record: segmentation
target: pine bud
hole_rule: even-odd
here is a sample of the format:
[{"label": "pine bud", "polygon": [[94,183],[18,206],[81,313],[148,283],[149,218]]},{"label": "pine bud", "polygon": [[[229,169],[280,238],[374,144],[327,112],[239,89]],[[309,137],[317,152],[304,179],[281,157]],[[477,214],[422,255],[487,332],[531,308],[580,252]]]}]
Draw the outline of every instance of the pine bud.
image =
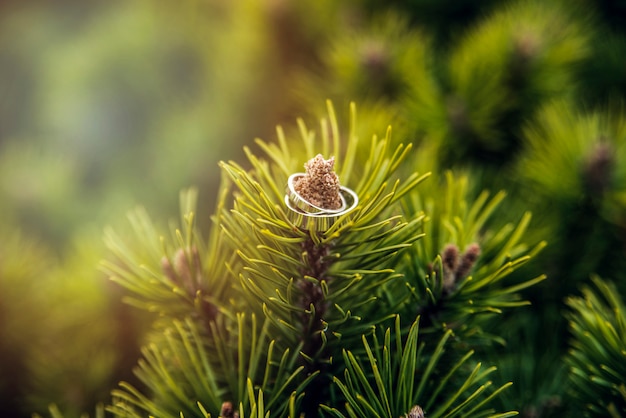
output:
[{"label": "pine bud", "polygon": [[590,194],[598,196],[603,194],[610,184],[611,175],[615,164],[614,151],[608,142],[600,142],[595,145],[587,159],[585,164],[583,173],[585,185]]},{"label": "pine bud", "polygon": [[448,118],[454,132],[459,135],[466,135],[471,129],[470,125],[469,114],[467,107],[460,98],[450,97],[446,103],[446,110]]},{"label": "pine bud", "polygon": [[387,50],[385,46],[382,42],[371,41],[364,43],[362,50],[362,61],[364,66],[369,69],[370,68],[375,71],[386,67],[389,59]]},{"label": "pine bud", "polygon": [[480,254],[480,247],[477,243],[473,243],[468,246],[465,251],[461,258],[460,262],[456,270],[456,276],[457,280],[461,279],[469,275],[470,272],[478,258]]},{"label": "pine bud", "polygon": [[171,263],[168,257],[163,257],[161,261],[161,267],[165,275],[172,281],[179,284],[191,295],[195,295],[200,285],[202,278],[202,271],[200,257],[196,247],[192,247],[188,252],[181,248],[174,255]]},{"label": "pine bud", "polygon": [[516,59],[516,64],[523,64],[525,65],[535,57],[537,56],[540,51],[541,45],[541,39],[531,32],[527,32],[523,33],[520,33],[513,43],[514,56]]},{"label": "pine bud", "polygon": [[340,194],[340,186],[338,177],[334,170],[334,156],[327,160],[324,159],[320,153],[305,164],[305,175],[297,179],[294,185],[295,190],[299,193],[301,197],[310,203],[321,208],[328,209],[337,209],[342,206],[342,202]]},{"label": "pine bud", "polygon": [[192,286],[192,275],[189,263],[186,252],[182,249],[179,249],[175,254],[173,260],[174,265],[174,269],[180,278],[182,283],[187,290],[191,290]]},{"label": "pine bud", "polygon": [[221,418],[239,418],[239,414],[238,412],[234,410],[232,402],[224,402],[222,405],[220,415]]},{"label": "pine bud", "polygon": [[425,415],[421,407],[415,404],[406,416],[406,418],[425,418]]},{"label": "pine bud", "polygon": [[458,266],[459,260],[459,250],[457,246],[453,244],[447,244],[442,252],[443,280],[443,287],[445,292],[449,292],[453,289],[456,282],[456,271]]},{"label": "pine bud", "polygon": [[453,244],[449,244],[444,247],[442,254],[442,260],[444,271],[448,270],[452,272],[456,271],[458,265],[459,257],[459,250],[457,246]]},{"label": "pine bud", "polygon": [[381,85],[390,84],[388,79],[390,74],[389,67],[391,62],[387,47],[383,42],[371,40],[362,45],[360,53],[360,61],[365,73],[369,76],[369,81]]}]

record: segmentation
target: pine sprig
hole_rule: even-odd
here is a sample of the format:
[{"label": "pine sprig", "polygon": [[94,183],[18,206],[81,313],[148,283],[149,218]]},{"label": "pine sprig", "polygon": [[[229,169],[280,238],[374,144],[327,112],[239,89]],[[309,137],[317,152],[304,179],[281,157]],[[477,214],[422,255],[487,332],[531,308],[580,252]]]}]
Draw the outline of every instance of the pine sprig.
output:
[{"label": "pine sprig", "polygon": [[[246,151],[253,169],[249,172],[233,162],[220,165],[235,187],[235,200],[230,211],[223,210],[219,218],[225,234],[229,237],[233,248],[240,257],[242,268],[238,275],[244,296],[253,309],[262,309],[273,324],[279,346],[287,348],[302,343],[301,353],[308,373],[328,369],[340,353],[341,347],[358,341],[363,334],[371,333],[375,324],[394,313],[376,302],[386,287],[402,278],[394,269],[396,257],[423,236],[420,228],[424,216],[416,213],[412,219],[405,220],[401,215],[399,200],[427,177],[413,172],[401,181],[397,172],[411,150],[411,146],[390,147],[390,129],[384,138],[373,137],[370,143],[370,156],[364,164],[354,165],[357,150],[363,146],[351,125],[346,144],[342,139],[333,108],[329,103],[328,118],[321,121],[321,137],[317,142],[313,133],[300,121],[299,126],[303,147],[287,146],[280,129],[278,145],[269,145],[257,140],[263,149],[270,151],[270,164]],[[292,154],[297,149],[331,151],[338,167],[342,186],[352,186],[350,179],[357,171],[360,181],[353,189],[359,197],[359,205],[352,212],[342,215],[325,230],[319,231],[314,222],[302,226],[294,223],[284,202],[287,179],[294,158]],[[301,155],[300,162],[310,158],[314,155]],[[354,170],[343,170],[343,161]]]},{"label": "pine sprig", "polygon": [[584,286],[582,297],[572,296],[566,300],[570,310],[567,314],[572,335],[571,347],[566,360],[570,367],[570,379],[573,398],[580,406],[586,416],[605,416],[618,417],[626,415],[626,351],[626,305],[617,291],[615,285],[598,277],[591,278],[596,289]]},{"label": "pine sprig", "polygon": [[[426,177],[412,174],[404,181],[390,180],[410,151],[411,146],[400,146],[393,151],[390,147],[390,130],[381,141],[375,137],[371,140],[371,155],[359,173],[360,182],[355,188],[361,202],[354,212],[343,216],[326,231],[320,234],[300,228],[292,223],[284,205],[284,192],[289,170],[295,171],[293,151],[300,148],[295,146],[287,147],[283,132],[279,130],[279,140],[277,145],[257,141],[272,161],[271,165],[247,152],[254,171],[248,173],[235,163],[221,164],[237,189],[237,197],[230,212],[224,211],[220,217],[225,232],[231,239],[244,264],[244,272],[240,277],[242,286],[256,303],[265,304],[281,323],[296,324],[303,307],[296,304],[303,295],[298,295],[297,280],[306,280],[323,292],[323,297],[331,303],[335,314],[326,319],[325,325],[345,323],[354,309],[372,300],[372,282],[379,286],[396,277],[389,261],[398,253],[407,248],[422,235],[419,229],[423,217],[419,215],[407,222],[397,214],[387,215],[399,199],[418,185]],[[354,173],[344,171],[342,162],[352,167],[356,150],[362,146],[351,128],[344,151],[333,108],[329,105],[329,119],[321,122],[322,135],[318,143],[314,143],[314,134],[300,121],[299,126],[304,150],[325,150],[333,153],[338,164],[342,184],[346,184]],[[330,284],[326,279],[307,272],[307,266],[320,261],[325,263],[324,274],[340,279]],[[381,276],[376,279],[364,280],[364,276]],[[324,249],[322,254],[314,254],[315,248]],[[300,162],[312,157],[301,155]],[[293,333],[289,332],[288,340],[293,338]]]},{"label": "pine sprig", "polygon": [[448,114],[450,123],[438,125],[446,129],[440,134],[447,137],[448,144],[441,150],[449,154],[448,159],[454,161],[473,159],[477,162],[484,161],[487,154],[498,164],[510,160],[519,146],[516,132],[511,132],[511,127],[518,126],[524,118],[530,116],[544,102],[571,95],[576,85],[573,67],[588,57],[591,50],[589,29],[575,18],[571,10],[558,3],[518,1],[509,3],[464,36],[462,41],[453,50],[449,59],[447,75],[452,97],[447,97],[448,106],[443,108]]},{"label": "pine sprig", "polygon": [[523,266],[545,246],[545,241],[530,247],[523,239],[531,217],[527,212],[516,225],[512,223],[494,227],[491,222],[505,196],[503,191],[492,196],[485,191],[473,201],[468,200],[468,178],[462,177],[456,178],[448,171],[445,186],[426,198],[415,192],[405,203],[407,212],[413,212],[423,208],[429,215],[428,221],[424,223],[424,233],[431,239],[419,241],[413,251],[414,255],[406,258],[408,265],[408,285],[413,296],[413,305],[423,318],[423,327],[452,327],[458,332],[462,330],[468,335],[475,333],[480,322],[474,315],[484,313],[500,313],[504,310],[529,304],[520,298],[519,292],[545,279],[544,275],[529,280],[503,284],[509,275]]},{"label": "pine sprig", "polygon": [[619,106],[608,111],[582,112],[564,101],[558,101],[543,107],[534,121],[526,126],[524,132],[524,140],[527,148],[520,163],[522,175],[529,180],[529,185],[533,187],[533,193],[540,193],[542,197],[548,196],[560,202],[579,202],[583,195],[593,199],[604,200],[606,215],[613,217],[620,206],[618,202],[626,187],[624,180],[624,167],[619,163],[626,154],[626,126],[624,122],[624,110]]},{"label": "pine sprig", "polygon": [[[413,323],[404,342],[400,322],[400,317],[396,315],[394,332],[388,327],[383,334],[382,346],[375,332],[371,337],[371,342],[363,335],[362,340],[366,355],[358,356],[348,350],[343,353],[346,369],[342,379],[335,376],[334,381],[346,398],[345,411],[336,407],[324,406],[324,410],[336,417],[353,417],[374,416],[394,418],[402,416],[416,405],[421,405],[421,409],[430,417],[478,416],[483,417],[506,417],[516,415],[515,411],[496,415],[493,410],[485,409],[485,404],[500,391],[505,389],[510,384],[505,384],[486,397],[481,396],[492,384],[484,379],[495,369],[481,370],[481,364],[470,366],[471,351],[450,367],[443,367],[439,364],[447,341],[451,335],[450,331],[446,332],[433,350],[426,356],[423,343],[419,343],[418,330],[419,319]],[[459,381],[459,374],[463,376]]]},{"label": "pine sprig", "polygon": [[223,238],[218,228],[212,228],[208,246],[195,226],[195,209],[197,193],[194,189],[181,193],[181,225],[170,224],[170,238],[155,225],[145,210],[141,207],[128,215],[133,235],[124,238],[112,229],[107,229],[105,235],[105,243],[116,258],[102,262],[104,270],[110,275],[111,279],[129,290],[132,295],[124,299],[130,304],[165,316],[182,318],[191,314],[211,319],[215,316],[218,309],[233,296],[233,289],[224,278],[229,275],[224,262],[235,257],[224,251]]},{"label": "pine sprig", "polygon": [[151,396],[146,396],[128,383],[122,383],[121,388],[113,391],[114,403],[107,409],[116,415],[141,417],[147,412],[160,417],[188,416],[207,417],[199,414],[194,402],[200,402],[206,411],[220,411],[225,399],[238,401],[241,411],[257,409],[258,394],[262,393],[264,407],[280,416],[284,415],[291,402],[297,405],[301,402],[303,390],[313,376],[303,379],[297,379],[302,373],[303,367],[297,365],[298,352],[287,350],[281,352],[277,350],[275,342],[268,336],[268,323],[258,324],[254,314],[248,318],[243,314],[238,314],[237,329],[231,330],[213,323],[209,335],[203,335],[203,331],[191,318],[183,322],[176,321],[162,335],[143,348],[143,358],[139,363],[136,373],[139,378],[150,390]]}]

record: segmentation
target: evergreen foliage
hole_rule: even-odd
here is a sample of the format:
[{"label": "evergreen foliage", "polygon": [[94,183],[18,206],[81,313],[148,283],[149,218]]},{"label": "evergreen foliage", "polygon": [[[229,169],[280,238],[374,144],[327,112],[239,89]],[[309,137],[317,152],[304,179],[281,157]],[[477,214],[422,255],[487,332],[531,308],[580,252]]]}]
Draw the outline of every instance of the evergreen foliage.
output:
[{"label": "evergreen foliage", "polygon": [[[143,322],[128,312],[129,308],[117,301],[121,292],[98,275],[96,268],[101,252],[83,242],[87,234],[76,241],[83,243],[74,247],[76,258],[62,262],[41,243],[24,237],[20,232],[0,230],[0,295],[0,389],[4,395],[0,404],[0,411],[3,416],[45,411],[53,401],[63,406],[61,411],[69,416],[77,416],[94,406],[94,399],[107,399],[112,385],[123,375],[134,381],[131,369],[139,352],[137,346],[140,335],[134,327]],[[102,317],[102,313],[112,305],[117,306],[116,315]],[[99,240],[88,240],[95,244],[99,248]],[[95,275],[102,280],[88,280]],[[64,340],[72,344],[58,344]]]},{"label": "evergreen foliage", "polygon": [[[365,145],[355,133],[356,111],[352,106],[350,131],[341,132],[330,104],[327,118],[321,120],[319,137],[300,120],[298,125],[302,146],[295,146],[279,127],[277,143],[256,142],[268,154],[265,160],[246,150],[252,169],[247,171],[234,162],[221,164],[226,178],[207,244],[195,225],[194,192],[183,193],[182,224],[171,228],[170,240],[161,235],[143,210],[130,215],[135,238],[123,239],[109,231],[107,242],[118,260],[105,263],[114,280],[132,291],[131,303],[160,314],[136,374],[149,390],[146,394],[127,383],[115,392],[110,411],[119,416],[199,416],[223,414],[222,406],[230,402],[241,415],[316,416],[324,410],[337,416],[370,414],[395,417],[420,404],[430,416],[503,416],[491,409],[490,400],[509,384],[493,390],[486,378],[493,370],[473,361],[471,351],[446,353],[446,344],[471,347],[471,337],[481,337],[480,316],[523,305],[517,291],[541,281],[543,277],[503,287],[507,274],[521,266],[541,247],[529,248],[521,242],[529,217],[491,232],[485,224],[504,196],[483,194],[473,204],[465,201],[466,182],[447,175],[448,189],[433,199],[419,194],[419,185],[428,177],[406,169],[412,146],[391,146],[390,129],[384,138],[372,137],[369,158],[361,161],[359,149]],[[336,157],[342,184],[354,184],[361,201],[354,211],[341,216],[326,229],[319,229],[315,219],[299,228],[284,203],[287,177],[318,151]],[[485,253],[478,256],[478,244],[469,245],[452,273],[443,244],[464,245],[477,239]],[[427,328],[418,339],[418,316],[426,318]],[[416,321],[412,327],[401,326],[401,317]],[[432,219],[425,223],[424,210],[431,209]],[[428,241],[428,247],[415,244]]]},{"label": "evergreen foliage", "polygon": [[[608,274],[626,267],[618,236],[623,228],[624,199],[626,173],[622,164],[616,163],[626,158],[626,137],[624,111],[618,106],[606,111],[580,112],[563,102],[555,102],[544,108],[537,118],[526,126],[524,137],[526,148],[519,163],[529,197],[542,215],[541,224],[553,238],[555,253],[551,261],[559,272],[553,283],[564,287],[558,295],[571,294],[576,290],[576,284],[587,279],[588,273],[584,266],[597,266],[595,272],[599,274]],[[590,241],[594,243],[593,248],[585,244]]]},{"label": "evergreen foliage", "polygon": [[572,383],[571,388],[574,394],[573,399],[585,416],[621,417],[626,413],[626,307],[614,284],[596,277],[592,278],[594,289],[585,286],[582,291],[582,296],[572,296],[566,301],[570,309],[567,315],[573,337],[567,361],[571,368],[570,379]]},{"label": "evergreen foliage", "polygon": [[[365,372],[362,361],[350,351],[344,351],[344,362],[346,366],[343,379],[336,377],[334,379],[347,401],[346,407],[347,415],[334,408],[322,407],[333,415],[339,417],[386,416],[390,417],[401,416],[404,411],[432,411],[427,416],[478,416],[505,417],[518,415],[514,412],[493,415],[493,410],[483,409],[489,400],[511,384],[506,384],[486,396],[482,393],[489,390],[492,382],[484,380],[494,369],[481,370],[481,364],[477,363],[473,368],[464,367],[474,352],[469,352],[451,367],[439,365],[447,341],[452,335],[451,331],[445,332],[431,355],[424,355],[424,345],[418,345],[419,319],[410,327],[404,346],[401,340],[400,316],[396,316],[395,333],[392,342],[391,331],[388,327],[384,333],[382,346],[377,337],[377,333],[373,333],[373,345],[369,344],[366,336],[362,337],[368,363]],[[450,368],[449,373],[437,379],[437,387],[431,374],[436,375],[439,370]],[[413,406],[421,400],[425,400],[424,408]],[[464,370],[465,380],[459,376],[459,370]]]}]

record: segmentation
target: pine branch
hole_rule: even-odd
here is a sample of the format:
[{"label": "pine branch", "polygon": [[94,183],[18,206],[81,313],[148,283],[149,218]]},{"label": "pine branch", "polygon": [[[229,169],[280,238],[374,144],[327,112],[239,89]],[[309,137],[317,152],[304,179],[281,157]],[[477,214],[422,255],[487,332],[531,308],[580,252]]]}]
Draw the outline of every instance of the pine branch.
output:
[{"label": "pine branch", "polygon": [[[105,264],[115,279],[135,294],[132,302],[162,315],[136,373],[151,392],[149,397],[126,383],[113,393],[115,401],[108,409],[116,415],[139,416],[143,411],[160,416],[276,416],[316,416],[324,412],[362,416],[375,412],[386,416],[421,416],[418,400],[430,416],[510,416],[494,414],[488,404],[507,385],[492,391],[486,378],[494,369],[469,364],[470,356],[444,350],[451,337],[460,346],[464,337],[481,333],[474,314],[521,305],[515,293],[543,278],[501,286],[506,276],[526,262],[542,245],[529,250],[522,240],[529,218],[491,233],[487,223],[504,195],[482,195],[472,204],[466,203],[465,182],[448,177],[449,189],[423,204],[417,188],[429,175],[403,174],[412,146],[391,146],[390,129],[383,139],[371,138],[368,159],[361,163],[363,144],[352,125],[344,142],[331,104],[327,105],[329,118],[322,120],[319,140],[300,120],[298,126],[303,147],[299,147],[278,128],[278,145],[256,141],[268,154],[267,161],[246,150],[252,169],[248,170],[233,162],[220,164],[226,178],[207,246],[195,225],[195,194],[182,195],[182,227],[173,225],[170,240],[165,239],[143,211],[130,218],[137,237],[132,242],[109,231],[107,242],[119,260]],[[399,316],[414,316],[420,310],[428,323],[421,344],[417,346],[417,327],[401,328]],[[402,363],[393,364],[389,330],[380,345],[376,331],[391,318],[396,318],[393,350]],[[338,191],[342,202],[336,210],[322,199],[315,205],[300,196],[329,196]],[[306,159],[305,181],[292,189],[288,180]],[[454,253],[453,245],[470,244],[462,253]],[[335,160],[320,157],[317,150],[332,154]],[[363,367],[364,358],[373,366],[370,371]],[[331,186],[325,191],[305,188]],[[426,223],[425,209],[433,221]],[[413,381],[419,369],[420,381]],[[354,106],[351,121],[356,123]]]},{"label": "pine branch", "polygon": [[238,314],[237,330],[230,331],[214,323],[208,335],[202,335],[203,331],[190,318],[183,322],[174,321],[171,328],[167,328],[164,335],[155,335],[152,342],[144,348],[137,372],[138,377],[150,390],[152,396],[148,397],[127,383],[122,383],[121,389],[113,391],[114,403],[107,409],[116,415],[144,416],[142,411],[162,417],[175,417],[179,415],[205,417],[199,414],[194,402],[201,402],[203,408],[213,411],[220,411],[225,399],[238,400],[240,411],[255,410],[258,392],[263,394],[265,408],[280,416],[284,415],[291,401],[295,407],[301,404],[303,390],[314,375],[299,380],[303,366],[297,366],[298,352],[278,351],[274,340],[269,337],[267,320],[260,330],[253,314],[249,319],[243,314]]},{"label": "pine branch", "polygon": [[591,278],[596,289],[584,286],[581,297],[571,297],[566,300],[571,310],[567,313],[572,335],[571,347],[567,357],[567,362],[570,366],[570,376],[572,399],[584,412],[585,416],[606,416],[617,417],[626,415],[626,341],[626,307],[614,284],[603,280],[598,277]]},{"label": "pine branch", "polygon": [[518,224],[506,224],[497,229],[491,221],[504,197],[503,193],[496,194],[492,197],[486,192],[481,193],[473,202],[468,202],[467,177],[455,178],[450,172],[446,174],[446,187],[424,199],[417,192],[406,201],[405,210],[410,213],[423,209],[429,214],[429,220],[423,225],[423,232],[431,239],[418,241],[412,255],[405,258],[408,264],[407,285],[414,298],[407,310],[422,315],[423,328],[450,328],[467,336],[471,335],[484,336],[480,330],[480,319],[476,314],[499,314],[502,310],[529,304],[520,298],[519,292],[544,280],[545,276],[514,283],[503,283],[511,273],[519,269],[544,247],[545,243],[541,242],[530,248],[522,239],[530,221],[530,214],[525,214]]},{"label": "pine branch", "polygon": [[[399,279],[393,268],[398,255],[422,236],[419,230],[423,217],[419,215],[407,222],[392,211],[400,198],[414,189],[425,177],[413,173],[403,182],[391,180],[412,147],[400,146],[394,150],[390,148],[390,130],[382,140],[373,137],[370,157],[363,166],[361,181],[354,189],[360,198],[359,204],[353,212],[342,216],[325,230],[320,231],[313,225],[297,225],[284,207],[284,189],[287,179],[284,170],[294,159],[290,153],[297,148],[262,146],[272,151],[271,158],[276,164],[270,166],[248,153],[253,170],[250,174],[234,163],[221,165],[239,191],[231,212],[223,211],[220,217],[225,233],[231,240],[244,265],[239,281],[250,304],[264,307],[275,325],[279,345],[290,346],[302,344],[302,353],[307,374],[321,369],[324,376],[342,344],[359,339],[363,333],[370,332],[374,324],[391,314],[375,304],[376,297],[388,283]],[[341,170],[343,160],[352,161],[356,156],[345,154],[340,145],[339,131],[333,109],[329,106],[329,121],[322,121],[322,138],[316,149],[333,151],[337,166],[342,174],[339,179],[344,186],[352,174]],[[359,138],[350,132],[346,150],[352,153],[359,149]],[[301,122],[304,149],[311,148],[311,134]],[[310,388],[308,392],[322,397],[328,385],[324,384],[317,390]],[[317,408],[313,401],[310,408]]]},{"label": "pine branch", "polygon": [[[495,414],[491,409],[483,409],[490,399],[509,385],[504,385],[483,399],[482,394],[492,384],[484,380],[486,376],[492,372],[493,368],[481,372],[481,365],[470,366],[468,362],[473,352],[469,352],[447,370],[439,365],[446,343],[452,332],[446,332],[430,355],[424,354],[424,344],[418,345],[418,320],[412,325],[404,343],[400,322],[400,316],[395,316],[395,332],[393,336],[390,327],[384,331],[383,346],[380,345],[376,334],[371,335],[373,347],[366,337],[361,337],[366,354],[362,359],[350,351],[344,351],[344,362],[347,366],[342,379],[335,377],[335,381],[347,400],[344,413],[336,407],[324,406],[324,410],[336,417],[351,417],[376,416],[393,418],[402,416],[417,405],[422,405],[421,410],[430,417],[478,416],[485,417],[501,417],[517,415],[515,413]],[[435,374],[434,370],[447,373],[441,377]]]},{"label": "pine branch", "polygon": [[233,255],[224,252],[223,237],[218,228],[213,229],[207,245],[195,227],[195,205],[197,192],[192,190],[181,193],[181,226],[172,223],[169,240],[154,224],[144,209],[140,208],[128,215],[134,237],[123,238],[111,229],[106,230],[105,243],[117,259],[103,261],[103,269],[110,275],[111,279],[129,290],[133,295],[126,299],[130,304],[164,316],[182,318],[188,315],[198,316],[208,321],[215,319],[218,310],[227,310],[223,303],[233,296],[232,289],[224,278],[229,275],[227,266],[236,262]]},{"label": "pine branch", "polygon": [[573,67],[589,56],[591,49],[589,34],[591,30],[577,20],[570,10],[557,3],[519,1],[506,5],[466,34],[450,54],[447,75],[451,93],[447,98],[445,109],[450,123],[438,125],[439,134],[446,137],[446,146],[441,148],[446,160],[457,162],[472,160],[483,165],[488,161],[498,165],[509,162],[519,149],[518,133],[514,130],[523,123],[524,119],[533,115],[537,108],[545,102],[571,94],[575,85]]}]

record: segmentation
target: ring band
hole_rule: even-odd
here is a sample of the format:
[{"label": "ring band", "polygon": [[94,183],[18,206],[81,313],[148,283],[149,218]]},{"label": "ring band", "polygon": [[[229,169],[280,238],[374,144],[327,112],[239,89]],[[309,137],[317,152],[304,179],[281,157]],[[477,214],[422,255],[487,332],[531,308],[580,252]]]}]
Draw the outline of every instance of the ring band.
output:
[{"label": "ring band", "polygon": [[288,185],[289,197],[292,203],[298,208],[307,213],[339,213],[346,210],[347,203],[344,195],[340,192],[341,206],[337,209],[328,209],[317,206],[309,202],[301,196],[295,189],[295,183],[298,178],[306,176],[304,173],[295,173],[290,176],[288,180]]},{"label": "ring band", "polygon": [[286,206],[291,210],[291,220],[296,226],[305,228],[311,230],[323,231],[328,230],[339,217],[353,210],[358,204],[358,195],[350,189],[340,185],[340,196],[342,204],[340,208],[336,209],[325,209],[312,204],[303,198],[294,188],[294,183],[297,178],[306,175],[303,173],[295,173],[290,176],[288,180],[288,191],[284,198]]}]

